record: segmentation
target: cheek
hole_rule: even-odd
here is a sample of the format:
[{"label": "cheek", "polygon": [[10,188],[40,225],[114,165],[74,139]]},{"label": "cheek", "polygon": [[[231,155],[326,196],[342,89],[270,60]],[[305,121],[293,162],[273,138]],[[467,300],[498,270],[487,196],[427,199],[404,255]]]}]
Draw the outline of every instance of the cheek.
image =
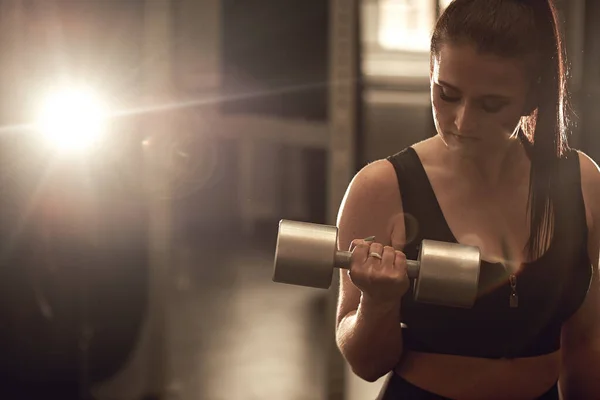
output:
[{"label": "cheek", "polygon": [[488,132],[491,140],[503,140],[507,139],[511,136],[518,125],[520,120],[519,116],[515,117],[512,113],[508,114],[500,113],[496,115],[490,115],[489,117],[483,118],[481,128]]},{"label": "cheek", "polygon": [[519,124],[521,119],[521,116],[519,112],[511,111],[501,115],[503,116],[497,120],[496,124],[501,131],[507,136],[509,136],[512,134]]},{"label": "cheek", "polygon": [[437,123],[443,126],[453,123],[455,118],[455,111],[456,105],[451,103],[445,102],[438,98],[432,97],[432,108],[433,116],[436,122]]}]

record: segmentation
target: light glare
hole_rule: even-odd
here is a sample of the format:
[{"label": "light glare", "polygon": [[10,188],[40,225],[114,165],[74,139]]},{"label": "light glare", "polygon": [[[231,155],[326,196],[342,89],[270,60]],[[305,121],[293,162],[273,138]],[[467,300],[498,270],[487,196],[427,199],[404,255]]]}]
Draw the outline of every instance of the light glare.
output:
[{"label": "light glare", "polygon": [[70,89],[52,93],[43,100],[38,125],[40,132],[48,143],[62,150],[83,150],[92,146],[98,142],[104,132],[107,118],[107,107],[88,89]]}]

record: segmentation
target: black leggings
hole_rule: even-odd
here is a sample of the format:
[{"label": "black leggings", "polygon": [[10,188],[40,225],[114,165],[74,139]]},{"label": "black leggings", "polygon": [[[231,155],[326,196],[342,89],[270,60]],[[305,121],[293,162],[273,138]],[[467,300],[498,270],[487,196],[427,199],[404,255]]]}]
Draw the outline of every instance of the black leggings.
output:
[{"label": "black leggings", "polygon": [[[385,384],[377,400],[451,400],[451,399],[432,393],[410,383],[397,374],[393,372]],[[535,400],[559,400],[558,383],[557,383],[546,392]]]}]

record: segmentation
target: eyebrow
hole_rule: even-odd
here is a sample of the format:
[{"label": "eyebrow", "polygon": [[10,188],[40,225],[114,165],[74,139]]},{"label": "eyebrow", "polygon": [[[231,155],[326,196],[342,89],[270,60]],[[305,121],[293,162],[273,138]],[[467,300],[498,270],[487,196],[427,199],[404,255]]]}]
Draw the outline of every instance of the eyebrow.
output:
[{"label": "eyebrow", "polygon": [[[490,98],[502,100],[510,100],[510,97],[508,96],[496,94],[490,94],[481,96],[483,98]],[[447,87],[458,92],[462,93],[462,91],[457,87],[446,82],[442,80],[438,80],[438,83],[443,86]]]}]

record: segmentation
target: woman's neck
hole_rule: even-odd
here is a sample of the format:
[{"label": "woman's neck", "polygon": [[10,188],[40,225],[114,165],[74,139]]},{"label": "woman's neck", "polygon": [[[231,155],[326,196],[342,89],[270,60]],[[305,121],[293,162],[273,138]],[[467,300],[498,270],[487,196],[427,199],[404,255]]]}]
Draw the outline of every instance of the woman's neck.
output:
[{"label": "woman's neck", "polygon": [[494,188],[513,187],[517,183],[524,179],[528,180],[530,162],[524,145],[521,138],[511,138],[503,147],[495,148],[489,152],[482,152],[475,154],[467,154],[460,151],[448,151],[440,138],[440,142],[444,147],[442,151],[444,159],[444,165],[466,179],[470,180],[475,184],[482,187]]}]

